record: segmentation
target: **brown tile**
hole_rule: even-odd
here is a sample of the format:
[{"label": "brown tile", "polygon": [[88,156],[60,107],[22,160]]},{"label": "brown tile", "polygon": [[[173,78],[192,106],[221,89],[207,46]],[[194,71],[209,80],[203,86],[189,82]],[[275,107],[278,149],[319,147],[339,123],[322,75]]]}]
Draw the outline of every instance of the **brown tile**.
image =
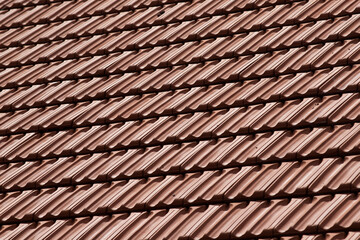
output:
[{"label": "brown tile", "polygon": [[[71,223],[66,220],[59,220],[50,225],[44,220],[35,228],[29,223],[22,223],[16,229],[4,228],[0,233],[2,237],[8,237],[12,235],[25,236],[30,232],[35,235],[40,230],[47,236],[53,236],[60,233],[64,236],[74,237],[81,235],[101,237],[112,236],[122,237],[135,236],[139,238],[183,238],[187,237],[196,238],[208,237],[212,238],[237,237],[256,237],[260,235],[264,237],[270,237],[274,234],[284,234],[289,235],[298,234],[305,231],[309,234],[315,233],[314,224],[323,223],[320,227],[322,231],[330,227],[336,228],[336,221],[344,217],[335,213],[343,207],[355,204],[359,196],[340,194],[333,196],[324,196],[304,199],[296,198],[289,200],[275,200],[268,202],[261,201],[246,203],[232,203],[228,205],[215,205],[191,207],[187,210],[174,208],[167,211],[163,210],[152,211],[148,213],[117,214],[110,216],[102,216],[77,218]],[[345,216],[346,220],[354,221],[348,226],[355,226],[357,220],[356,216]],[[326,238],[336,237],[342,235],[330,234]],[[346,236],[350,237],[355,236],[356,232],[351,232]],[[338,228],[341,232],[346,229],[342,226]],[[57,231],[50,230],[57,225]]]},{"label": "brown tile", "polygon": [[113,239],[228,239],[232,238],[263,239],[359,239],[359,233],[355,231],[359,226],[358,191],[360,187],[359,168],[359,72],[358,21],[360,8],[358,1],[286,1],[282,0],[188,1],[161,0],[103,1],[14,0],[0,3],[0,224],[0,238],[9,239],[47,238],[84,239],[100,238]]}]

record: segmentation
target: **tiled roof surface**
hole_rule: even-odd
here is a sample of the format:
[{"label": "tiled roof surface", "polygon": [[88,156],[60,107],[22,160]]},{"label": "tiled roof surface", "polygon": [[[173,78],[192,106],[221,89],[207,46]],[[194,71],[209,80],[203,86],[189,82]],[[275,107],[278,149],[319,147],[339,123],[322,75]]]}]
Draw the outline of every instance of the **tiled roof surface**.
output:
[{"label": "tiled roof surface", "polygon": [[126,0],[0,0],[0,239],[212,239],[313,240],[360,240],[360,0]]}]

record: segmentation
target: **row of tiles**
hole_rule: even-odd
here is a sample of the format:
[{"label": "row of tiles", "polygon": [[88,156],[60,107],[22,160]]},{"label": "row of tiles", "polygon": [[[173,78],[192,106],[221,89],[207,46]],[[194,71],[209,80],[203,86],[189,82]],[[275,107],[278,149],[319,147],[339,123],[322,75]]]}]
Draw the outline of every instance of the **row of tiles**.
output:
[{"label": "row of tiles", "polygon": [[67,0],[0,0],[0,9],[3,10],[7,10],[13,8],[20,8],[37,5],[45,4],[49,4],[57,2],[69,1]]},{"label": "row of tiles", "polygon": [[188,208],[174,208],[166,210],[158,210],[147,212],[138,212],[100,216],[50,221],[43,221],[36,223],[25,223],[17,225],[5,225],[0,231],[0,238],[7,239],[26,239],[29,235],[39,239],[45,238],[51,239],[109,239],[215,239],[270,237],[275,235],[304,234],[313,234],[324,231],[341,231],[359,227],[360,209],[359,204],[360,196],[351,194],[340,194],[333,196],[319,196],[312,198],[297,198],[266,201],[256,201],[204,206],[196,206]]},{"label": "row of tiles", "polygon": [[[1,47],[18,46],[29,44],[89,36],[96,34],[102,34],[127,30],[136,30],[145,27],[146,29],[154,27],[154,25],[166,25],[170,23],[182,21],[198,20],[197,16],[208,16],[213,17],[213,12],[216,12],[216,8],[207,10],[208,2],[198,3],[206,6],[198,11],[197,7],[187,10],[182,8],[189,8],[189,3],[184,2],[175,5],[167,5],[169,9],[173,6],[174,9],[167,10],[160,7],[154,7],[147,9],[140,9],[129,16],[125,11],[119,14],[110,14],[105,17],[101,16],[61,22],[57,22],[50,24],[45,24],[20,28],[13,28],[6,30],[0,30],[0,37]],[[238,0],[224,3],[230,3],[232,7],[214,20],[227,21],[227,28],[225,31],[239,32],[243,31],[256,30],[264,28],[281,26],[285,24],[292,24],[324,19],[352,14],[360,12],[360,4],[357,0],[319,1],[315,0],[296,2],[292,4],[286,4],[262,8],[259,10],[250,10],[231,15],[231,21],[226,17],[226,13],[237,12],[237,3],[244,3]],[[220,5],[218,7],[224,4],[221,0],[212,2]],[[158,14],[164,12],[164,14]]]},{"label": "row of tiles", "polygon": [[[131,164],[134,168],[123,169],[122,175],[149,172],[166,172],[170,169],[177,171],[181,169],[194,169],[220,165],[225,166],[267,161],[274,161],[282,159],[306,158],[341,154],[355,154],[359,152],[359,132],[360,124],[355,124],[338,125],[331,127],[321,127],[312,129],[308,128],[290,131],[280,131],[261,133],[253,135],[240,135],[236,137],[223,138],[215,140],[205,140],[198,143],[187,141],[176,142],[176,139],[167,139],[166,146],[160,143],[144,150],[146,140],[154,138],[151,134],[156,127],[135,133],[130,129],[126,132],[122,131],[128,126],[115,125],[110,127],[98,126],[68,131],[42,133],[33,133],[18,135],[13,135],[9,137],[1,137],[0,146],[0,159],[5,162],[33,160],[98,152],[104,152],[122,149],[135,148],[126,152],[126,156],[120,164]],[[155,155],[145,165],[143,161],[139,161],[135,159],[148,154]],[[206,152],[212,152],[213,156],[205,159],[201,156]],[[159,129],[158,141],[164,140]],[[163,133],[167,130],[166,125],[162,129]],[[165,152],[169,156],[162,156]],[[190,132],[190,135],[197,135]]]},{"label": "row of tiles", "polygon": [[[26,35],[27,41],[33,40],[29,43],[35,42],[31,36],[35,34],[34,38],[48,41],[54,38],[59,39],[67,38],[72,36],[77,37],[95,34],[101,34],[113,31],[121,31],[129,29],[137,29],[141,27],[151,27],[155,25],[162,25],[182,21],[187,21],[201,17],[210,16],[222,8],[225,3],[217,2],[211,3],[216,5],[214,9],[209,8],[209,2],[198,0],[193,3],[189,2],[181,2],[168,5],[138,9],[134,11],[116,13],[112,13],[102,16],[98,16],[88,17],[60,22],[54,22],[47,24],[43,24],[32,26],[26,26],[21,29],[17,28],[3,29],[1,34],[9,37],[19,35]],[[236,5],[244,2],[238,0],[234,2],[230,2],[224,5],[230,4],[229,9],[221,14],[227,14],[237,10]],[[7,44],[3,39],[1,47],[17,45],[22,43],[11,42]],[[40,35],[50,30],[55,35],[50,38],[46,37],[51,35]],[[220,9],[215,8],[220,6]]]},{"label": "row of tiles", "polygon": [[[90,17],[113,13],[127,12],[127,14],[131,14],[135,10],[136,12],[140,8],[147,8],[167,4],[174,3],[169,9],[166,5],[160,15],[168,15],[161,18],[165,23],[171,16],[166,12],[179,13],[180,10],[190,12],[197,17],[202,17],[203,15],[216,14],[237,10],[238,11],[254,8],[257,8],[286,2],[284,0],[274,0],[270,1],[260,0],[253,1],[249,0],[243,1],[232,1],[224,3],[217,1],[210,3],[203,0],[190,1],[184,0],[151,0],[113,1],[111,0],[97,1],[92,0],[88,1],[81,0],[83,1],[69,1],[57,2],[46,5],[39,5],[31,7],[26,7],[22,9],[16,8],[13,9],[0,11],[0,29],[45,23]],[[172,11],[172,7],[181,2],[189,2],[180,8]],[[295,0],[287,0],[287,2],[291,2]],[[178,18],[177,20],[182,20],[182,18]]]},{"label": "row of tiles", "polygon": [[305,235],[294,235],[278,237],[270,238],[256,238],[259,240],[341,240],[356,240],[360,239],[360,232],[352,231],[348,231],[350,232],[329,232],[321,234]]},{"label": "row of tiles", "polygon": [[[224,137],[242,134],[247,134],[285,129],[289,129],[349,123],[359,122],[359,114],[360,98],[359,94],[344,94],[340,97],[336,95],[326,96],[322,98],[309,98],[282,102],[273,102],[265,104],[251,105],[247,107],[233,108],[218,110],[165,116],[120,122],[121,117],[135,112],[130,110],[122,113],[123,108],[118,102],[102,104],[92,112],[93,105],[89,105],[90,110],[86,112],[86,106],[82,109],[50,108],[43,112],[36,113],[36,108],[24,112],[20,111],[18,115],[3,116],[0,123],[2,132],[12,135],[0,137],[1,157],[12,156],[23,147],[33,141],[41,143],[38,149],[45,147],[42,152],[50,153],[46,147],[48,141],[57,143],[50,148],[67,141],[67,143],[58,148],[56,152],[69,151],[79,153],[104,149],[112,149],[173,143],[203,139]],[[26,154],[22,156],[33,155],[24,148]],[[38,133],[39,129],[47,132]],[[86,127],[78,127],[82,125],[89,125]],[[61,130],[67,127],[70,130]],[[18,132],[27,132],[22,135]],[[107,124],[114,121],[118,123]]]},{"label": "row of tiles", "polygon": [[[216,160],[210,158],[208,164],[204,164],[200,167],[196,169],[191,164],[182,163],[180,156],[174,166],[166,166],[165,160],[156,160],[156,156],[162,153],[159,148],[149,148],[144,152],[137,150],[122,151],[109,154],[102,154],[84,155],[75,157],[66,157],[58,159],[43,160],[43,162],[35,161],[4,164],[0,165],[0,189],[2,192],[51,187],[65,186],[81,184],[89,184],[97,182],[110,181],[133,178],[145,177],[168,174],[177,174],[188,171],[199,170],[206,170],[208,165],[212,170],[218,167],[224,167],[222,163],[214,163]],[[288,171],[292,174],[297,171],[305,169],[318,177],[320,173],[316,174],[312,171],[322,166],[327,166],[331,163],[335,164],[337,170],[330,168],[329,169],[340,175],[336,177],[330,175],[331,178],[338,180],[337,177],[346,178],[341,173],[349,174],[360,169],[347,169],[350,166],[357,165],[358,158],[350,157],[345,159],[346,165],[338,159],[334,160],[327,160],[317,167],[309,170],[309,166],[320,164],[317,160],[309,163],[302,163],[300,168],[298,163],[283,163],[283,166],[294,166],[297,170],[285,168],[280,169],[287,178],[291,180],[291,177],[283,172]],[[294,190],[293,183],[284,182],[279,189],[271,189],[264,193],[268,196],[277,195],[290,195]],[[351,185],[355,189],[359,188],[358,183],[348,184],[350,178],[346,180],[341,180],[327,184],[327,189],[344,189],[349,190]],[[280,170],[277,164],[260,167],[244,167],[241,170],[247,169],[256,176],[260,176],[255,173],[274,172]],[[150,156],[155,155],[150,163],[138,160],[140,155]],[[320,186],[315,189],[309,189],[313,192],[325,191]],[[298,172],[299,179],[307,179],[311,176],[303,176]],[[185,144],[184,151],[191,146],[197,146],[193,144]],[[205,161],[201,159],[192,159],[187,161]],[[299,189],[300,193],[304,193],[304,189]],[[347,173],[338,169],[346,169]],[[237,164],[227,164],[227,166],[235,165]],[[165,147],[170,152],[171,148]],[[341,185],[340,182],[348,182]],[[241,160],[246,164],[246,160]],[[247,197],[252,197],[249,193]],[[240,170],[232,170],[236,172]],[[326,179],[325,175],[322,179]]]},{"label": "row of tiles", "polygon": [[[188,62],[203,62],[204,49],[198,48],[196,43],[191,42],[184,44],[174,45],[170,48],[162,47],[151,49],[143,49],[138,52],[115,53],[108,56],[99,56],[83,58],[78,60],[68,60],[43,64],[30,65],[17,68],[6,68],[0,72],[0,87],[4,88],[41,83],[70,79],[103,76],[128,72],[135,72],[148,69],[151,70],[162,68],[165,72],[175,66],[186,67]],[[293,73],[313,70],[341,65],[354,64],[360,62],[360,52],[359,39],[353,39],[342,42],[331,42],[323,44],[311,45],[307,47],[303,47],[252,55],[241,56],[237,58],[229,58],[222,62],[212,61],[212,63],[221,63],[219,64],[212,64],[206,72],[197,72],[197,75],[203,79],[214,74],[218,76],[219,72],[222,78],[235,78],[240,80],[273,76],[279,74]],[[185,72],[180,72],[177,76],[178,79],[180,74]]]},{"label": "row of tiles", "polygon": [[[165,107],[155,103],[173,107],[171,113],[185,112],[197,109],[215,109],[221,107],[240,106],[279,100],[283,100],[321,95],[360,91],[359,83],[360,65],[337,67],[330,69],[317,70],[313,72],[300,73],[270,78],[265,78],[240,82],[220,84],[214,83],[228,82],[233,80],[224,77],[221,71],[210,71],[214,69],[223,69],[227,66],[233,67],[230,60],[223,60],[219,62],[209,62],[203,65],[199,64],[192,64],[185,67],[176,67],[171,70],[167,69],[160,69],[153,71],[144,71],[140,74],[132,73],[127,73],[121,76],[115,75],[105,78],[99,78],[64,81],[20,87],[16,89],[3,89],[0,93],[0,111],[9,111],[54,105],[87,101],[93,101],[99,99],[108,99],[112,102],[114,97],[124,97],[120,101],[125,102],[131,106],[135,106],[143,102],[150,102],[160,108]],[[174,104],[172,98],[177,99]],[[157,109],[152,111],[160,113]],[[205,76],[206,72],[212,73]]]},{"label": "row of tiles", "polygon": [[37,4],[27,7],[7,9],[0,11],[0,29],[4,29],[9,28],[48,23],[73,19],[77,19],[87,17],[97,16],[112,13],[118,13],[126,11],[128,14],[137,9],[166,4],[174,2],[181,2],[185,0],[149,0],[141,1],[137,0],[127,1],[123,0],[119,1],[106,0],[100,1],[92,0],[88,1],[84,0],[70,1],[57,1],[46,4]]},{"label": "row of tiles", "polygon": [[[232,101],[237,102],[236,96],[227,95],[227,91],[219,91],[214,93],[214,89],[208,88],[209,95],[202,96],[195,91],[192,94],[200,98],[193,97],[192,101],[178,93],[171,94],[167,93],[154,96],[154,94],[146,95],[142,98],[138,99],[132,96],[125,98],[115,98],[110,100],[86,102],[75,105],[71,104],[41,108],[35,108],[13,112],[0,113],[0,135],[8,135],[41,131],[45,132],[83,127],[91,127],[97,125],[110,124],[109,129],[117,129],[124,128],[123,133],[128,132],[131,128],[134,135],[141,132],[151,135],[146,140],[142,140],[140,145],[154,144],[173,139],[180,141],[210,136],[214,138],[231,135],[290,128],[308,127],[326,124],[331,125],[349,123],[360,120],[360,93],[350,93],[339,95],[332,95],[321,97],[300,99],[281,102],[271,102],[264,104],[251,105],[244,107],[234,107]],[[208,108],[213,109],[220,105],[220,109],[209,112]],[[223,102],[223,98],[228,99],[230,96],[230,102]],[[240,88],[231,88],[235,92]],[[111,124],[121,122],[115,126]]]},{"label": "row of tiles", "polygon": [[[207,152],[205,147],[213,147],[209,150],[222,152],[226,155],[227,148],[232,145],[229,141],[218,145],[227,147],[220,149],[206,142],[201,142],[200,147],[195,144],[186,144],[178,150],[176,147],[150,148],[143,150],[116,151],[109,153],[86,155],[80,155],[76,157],[68,157],[38,161],[20,162],[0,165],[0,192],[17,191],[50,187],[68,186],[82,184],[92,184],[98,182],[122,180],[145,177],[163,176],[166,174],[171,175],[183,173],[187,176],[201,176],[201,173],[185,173],[189,171],[203,171],[207,169],[214,169],[216,176],[225,176],[218,173],[217,168],[227,167],[238,164],[239,169],[225,170],[225,172],[246,174],[242,179],[242,184],[252,180],[245,191],[244,197],[254,197],[255,192],[250,192],[257,188],[250,185],[258,183],[252,177],[266,178],[271,177],[262,175],[264,173],[272,173],[272,177],[280,174],[284,177],[277,182],[279,188],[269,189],[263,193],[267,196],[283,196],[292,194],[296,190],[300,194],[304,194],[306,190],[313,193],[337,190],[352,190],[360,188],[357,175],[359,157],[346,157],[344,161],[337,159],[327,159],[322,162],[318,160],[304,161],[300,164],[296,162],[285,162],[278,164],[240,167],[244,164],[255,164],[251,159],[233,159],[229,162],[225,159],[216,159],[216,157],[221,158],[221,155],[209,156],[209,160],[204,158],[205,154],[198,153],[193,159],[181,158],[181,152],[191,153],[191,147],[197,148],[195,151]],[[319,182],[314,183],[313,187],[309,187],[309,179],[322,179],[326,184],[322,187]],[[170,161],[171,156],[176,156],[176,159],[172,160],[173,166],[165,161]],[[289,179],[302,179],[305,181],[293,182]],[[164,156],[164,152],[172,153],[169,157]],[[322,173],[316,171],[320,170],[329,169]],[[228,180],[217,178],[220,182]],[[148,162],[142,160],[145,155]],[[258,191],[255,197],[260,196]],[[294,160],[289,157],[287,160]],[[208,184],[207,181],[201,184]],[[267,162],[266,158],[263,162]]]},{"label": "row of tiles", "polygon": [[[259,237],[255,239],[259,240],[341,240],[356,240],[360,239],[360,232],[352,231],[337,231],[335,232],[330,232],[319,234],[300,234],[294,235],[282,236],[267,238]],[[12,235],[11,239],[17,239],[21,238],[23,236],[30,238],[42,239],[46,239],[47,235],[43,236],[38,231],[34,231],[24,228],[26,229],[17,229],[17,233]],[[10,226],[5,226],[3,230],[4,231],[9,231],[9,230],[14,228],[16,226],[14,225]],[[75,238],[77,239],[81,239],[81,237],[79,238]],[[115,239],[113,238],[107,238],[110,239]],[[30,234],[35,233],[32,235]],[[254,238],[251,239],[255,240]]]},{"label": "row of tiles", "polygon": [[[109,153],[98,153],[90,155],[79,155],[75,157],[64,157],[57,159],[47,159],[40,161],[19,162],[0,165],[0,191],[9,191],[66,185],[87,184],[99,181],[110,181],[133,178],[145,177],[169,174],[175,174],[237,166],[237,167],[258,162],[287,161],[304,158],[315,157],[321,157],[325,154],[337,155],[337,146],[320,146],[327,140],[323,137],[336,138],[324,131],[319,133],[319,129],[312,132],[300,129],[293,134],[289,132],[276,132],[273,137],[269,134],[258,134],[254,139],[247,137],[227,138],[216,140],[186,143],[179,145],[168,145],[160,147],[150,147],[143,149],[136,149],[116,151]],[[349,132],[346,128],[340,135],[339,139],[349,137]],[[344,151],[346,147],[346,139],[340,151]],[[294,142],[294,146],[287,146],[287,141]],[[263,143],[266,145],[263,149],[256,146]],[[307,141],[305,146],[301,145],[303,141]]]},{"label": "row of tiles", "polygon": [[95,214],[110,214],[131,211],[145,211],[151,209],[182,207],[203,204],[207,205],[216,203],[269,198],[274,198],[342,192],[356,191],[360,190],[360,156],[342,159],[307,160],[302,162],[287,162],[280,164],[265,164],[261,166],[254,166],[212,171],[207,171],[200,173],[190,173],[183,175],[171,175],[160,177],[154,177],[104,183],[96,183],[92,185],[79,185],[72,187],[62,187],[6,193],[0,195],[0,223],[32,221],[70,217],[76,217]]},{"label": "row of tiles", "polygon": [[[31,10],[31,7],[36,7],[39,5],[49,5],[50,8],[54,3],[57,7],[57,3],[63,3],[67,1],[77,2],[78,5],[84,4],[88,0],[75,0],[77,1],[71,0],[0,0],[0,9],[8,11],[14,8],[20,8],[25,10],[23,11],[27,11]],[[121,2],[122,6],[116,6],[117,11],[125,10],[129,10],[133,9],[146,7],[168,3],[173,2],[177,2],[177,0],[136,0],[126,1],[122,0],[116,2]],[[102,5],[98,6],[99,3],[94,3],[94,0],[92,0],[92,5],[97,8],[101,7],[102,10],[99,9],[99,11],[108,12],[109,10],[107,5],[103,6]],[[254,0],[260,2],[264,0]],[[107,0],[101,1],[102,2],[109,1]],[[91,9],[87,9],[87,11],[91,11]],[[82,12],[77,14],[83,14]]]},{"label": "row of tiles", "polygon": [[[43,62],[50,62],[63,60],[76,59],[85,57],[106,55],[125,50],[144,48],[155,47],[155,49],[162,49],[161,45],[166,44],[169,52],[173,49],[167,44],[172,44],[192,40],[196,40],[192,37],[201,36],[201,32],[206,32],[207,35],[215,32],[221,32],[228,29],[229,21],[216,21],[220,28],[215,28],[213,21],[206,20],[200,23],[185,22],[184,24],[178,24],[171,27],[155,27],[150,30],[146,29],[140,32],[130,31],[106,35],[100,35],[87,38],[58,41],[48,44],[31,45],[23,47],[10,48],[0,53],[1,62],[0,67],[10,67],[35,64]],[[353,38],[360,36],[360,28],[358,23],[360,20],[360,14],[355,14],[350,17],[342,17],[330,20],[325,20],[314,23],[307,23],[299,25],[292,25],[280,28],[272,28],[267,30],[225,37],[221,37],[217,36],[216,39],[201,40],[201,38],[196,42],[188,42],[190,49],[193,45],[200,50],[194,53],[192,57],[188,56],[189,60],[195,59],[210,60],[216,58],[238,56],[295,47],[329,41],[342,40],[350,37]],[[208,31],[210,26],[214,27]]]},{"label": "row of tiles", "polygon": [[[93,1],[66,1],[61,3],[57,3],[49,5],[41,5],[22,9],[2,10],[3,14],[0,14],[0,22],[1,20],[0,29],[6,31],[13,28],[34,27],[41,25],[56,25],[63,22],[79,22],[86,21],[90,23],[91,19],[96,20],[114,17],[115,16],[122,16],[117,20],[129,21],[129,27],[136,27],[145,26],[153,24],[164,23],[166,20],[175,21],[170,17],[163,19],[159,13],[161,12],[185,10],[187,8],[196,7],[203,0],[195,0],[193,4],[189,1],[180,1],[170,4],[134,9],[118,10],[116,5],[119,5],[120,9],[124,5],[123,1],[117,2],[116,3],[109,1],[100,2],[91,0]],[[92,13],[91,8],[100,4],[100,12]],[[106,7],[110,8],[110,13],[101,12],[101,8]],[[75,14],[83,11],[84,16],[79,17]],[[90,5],[90,10],[86,10],[87,5]],[[139,21],[142,17],[144,21]],[[96,11],[98,9],[92,9]],[[80,9],[84,7],[85,9]]]}]

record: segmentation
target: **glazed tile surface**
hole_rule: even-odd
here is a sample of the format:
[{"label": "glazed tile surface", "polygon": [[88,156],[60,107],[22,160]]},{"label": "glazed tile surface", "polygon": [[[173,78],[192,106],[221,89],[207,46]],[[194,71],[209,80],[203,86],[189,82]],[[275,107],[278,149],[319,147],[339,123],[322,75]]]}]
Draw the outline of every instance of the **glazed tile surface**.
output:
[{"label": "glazed tile surface", "polygon": [[337,239],[360,240],[360,3],[356,0],[235,0],[227,1],[205,0],[103,0],[0,0],[0,239],[192,239],[333,240]]}]

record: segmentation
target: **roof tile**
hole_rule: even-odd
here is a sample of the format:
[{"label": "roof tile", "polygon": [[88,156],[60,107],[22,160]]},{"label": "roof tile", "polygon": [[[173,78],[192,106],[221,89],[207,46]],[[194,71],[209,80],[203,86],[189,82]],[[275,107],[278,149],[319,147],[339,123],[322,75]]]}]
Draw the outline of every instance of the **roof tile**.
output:
[{"label": "roof tile", "polygon": [[256,0],[210,1],[167,0],[125,1],[12,0],[0,3],[0,189],[0,239],[41,239],[45,238],[86,239],[92,238],[121,239],[283,239],[341,239],[354,240],[359,238],[359,118],[359,1]]}]

